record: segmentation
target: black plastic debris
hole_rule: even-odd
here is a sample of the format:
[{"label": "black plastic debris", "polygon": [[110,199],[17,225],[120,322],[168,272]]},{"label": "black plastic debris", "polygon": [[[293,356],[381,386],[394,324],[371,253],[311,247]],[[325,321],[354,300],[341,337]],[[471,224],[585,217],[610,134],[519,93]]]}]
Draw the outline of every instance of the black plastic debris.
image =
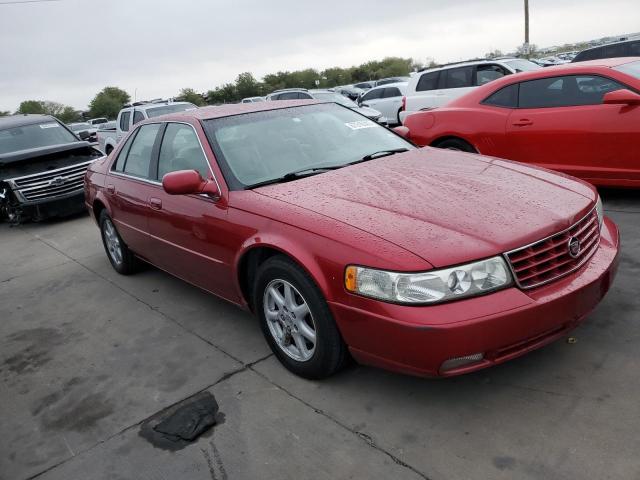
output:
[{"label": "black plastic debris", "polygon": [[208,392],[203,392],[155,416],[141,425],[140,435],[158,448],[175,451],[185,447],[216,424],[223,423],[224,416],[219,411],[219,406],[213,395]]},{"label": "black plastic debris", "polygon": [[204,392],[201,398],[196,398],[180,407],[170,416],[162,421],[154,427],[155,431],[163,434],[173,441],[183,440],[192,441],[215,424],[216,422],[215,418],[218,411],[219,407],[214,397],[208,392]]}]

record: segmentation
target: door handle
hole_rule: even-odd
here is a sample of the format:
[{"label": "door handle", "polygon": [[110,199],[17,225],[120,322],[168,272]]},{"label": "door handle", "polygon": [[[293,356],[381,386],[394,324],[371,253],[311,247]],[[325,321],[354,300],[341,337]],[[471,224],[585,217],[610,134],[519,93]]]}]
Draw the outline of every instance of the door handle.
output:
[{"label": "door handle", "polygon": [[112,184],[107,184],[106,187],[107,192],[111,194],[114,194],[115,192],[115,186]]},{"label": "door handle", "polygon": [[155,210],[160,210],[162,207],[162,202],[160,199],[153,197],[151,197],[148,202],[150,207]]},{"label": "door handle", "polygon": [[532,121],[528,119],[521,119],[513,123],[513,126],[528,126],[533,125],[533,121]]}]

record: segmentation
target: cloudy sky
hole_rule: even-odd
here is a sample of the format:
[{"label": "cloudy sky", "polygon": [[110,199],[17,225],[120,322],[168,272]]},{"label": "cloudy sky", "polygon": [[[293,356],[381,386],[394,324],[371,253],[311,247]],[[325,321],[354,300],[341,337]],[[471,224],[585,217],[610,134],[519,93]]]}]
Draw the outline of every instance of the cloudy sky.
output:
[{"label": "cloudy sky", "polygon": [[[493,49],[512,50],[523,41],[523,0],[387,0],[383,1],[219,0],[0,0],[0,110],[15,110],[22,99],[55,100],[83,110],[95,93],[107,85],[120,86],[139,99],[174,96],[182,86],[204,91],[234,79],[239,72],[249,71],[258,77],[271,72],[312,67],[348,66],[391,55],[441,61],[453,61],[481,55]],[[633,32],[640,30],[640,5],[637,0],[531,0],[531,41],[540,47]]]}]

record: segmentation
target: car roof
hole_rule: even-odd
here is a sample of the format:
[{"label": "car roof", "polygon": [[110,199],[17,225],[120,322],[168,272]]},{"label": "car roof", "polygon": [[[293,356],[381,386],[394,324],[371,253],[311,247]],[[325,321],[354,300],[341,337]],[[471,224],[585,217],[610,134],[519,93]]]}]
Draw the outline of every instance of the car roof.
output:
[{"label": "car roof", "polygon": [[177,101],[179,102],[156,102],[144,103],[137,105],[131,105],[122,109],[124,110],[144,110],[152,108],[167,106],[185,104],[191,104],[191,102]]},{"label": "car roof", "polygon": [[370,91],[375,90],[392,87],[407,87],[408,85],[408,81],[400,81],[402,82],[397,82],[385,84],[374,87],[368,91]]},{"label": "car roof", "polygon": [[15,115],[4,117],[0,117],[0,130],[5,129],[29,125],[41,123],[48,121],[57,121],[54,117],[48,115],[34,114],[22,114],[20,115]]},{"label": "car roof", "polygon": [[215,106],[202,107],[196,110],[174,113],[155,117],[144,122],[147,123],[153,123],[159,120],[164,121],[184,121],[186,117],[198,120],[207,120],[232,116],[256,112],[277,110],[299,106],[327,103],[315,100],[281,100],[283,101],[269,102],[246,103],[226,104]]}]

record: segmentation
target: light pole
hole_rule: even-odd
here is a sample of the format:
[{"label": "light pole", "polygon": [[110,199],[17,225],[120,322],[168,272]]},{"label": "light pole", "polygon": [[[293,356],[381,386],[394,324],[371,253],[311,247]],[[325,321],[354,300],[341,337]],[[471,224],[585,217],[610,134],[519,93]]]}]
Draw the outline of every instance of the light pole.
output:
[{"label": "light pole", "polygon": [[529,30],[529,0],[524,0],[525,27],[525,31],[524,52],[528,59],[530,55]]}]

